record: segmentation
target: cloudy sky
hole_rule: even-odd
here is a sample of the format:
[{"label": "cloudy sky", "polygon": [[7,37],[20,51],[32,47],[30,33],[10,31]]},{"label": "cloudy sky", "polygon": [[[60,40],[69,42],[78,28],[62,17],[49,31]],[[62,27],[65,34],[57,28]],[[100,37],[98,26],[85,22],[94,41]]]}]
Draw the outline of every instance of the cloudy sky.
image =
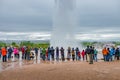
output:
[{"label": "cloudy sky", "polygon": [[[6,39],[13,40],[49,40],[51,35],[53,22],[53,14],[54,10],[55,0],[0,0],[0,40],[8,40]],[[76,39],[81,40],[95,40],[99,41],[104,40],[112,40],[119,41],[120,39],[120,0],[76,0],[76,8],[75,6],[76,12],[77,26],[76,33],[77,31],[76,38]]]}]

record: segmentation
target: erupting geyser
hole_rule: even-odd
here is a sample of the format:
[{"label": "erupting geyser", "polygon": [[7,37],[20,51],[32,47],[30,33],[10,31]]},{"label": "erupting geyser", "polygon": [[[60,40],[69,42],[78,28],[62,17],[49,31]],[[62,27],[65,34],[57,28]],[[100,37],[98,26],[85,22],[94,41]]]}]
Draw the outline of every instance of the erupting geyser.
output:
[{"label": "erupting geyser", "polygon": [[[56,46],[60,47],[64,47],[65,51],[69,46],[72,47],[77,47],[77,46],[75,38],[75,31],[74,31],[76,27],[75,21],[76,17],[75,19],[75,13],[74,15],[75,11],[75,2],[77,1],[73,0],[55,0],[55,8],[54,12],[55,10],[53,17],[54,15],[53,20],[53,28],[51,40],[51,47],[52,45],[55,49]],[[65,58],[67,56],[66,52],[65,54]]]}]

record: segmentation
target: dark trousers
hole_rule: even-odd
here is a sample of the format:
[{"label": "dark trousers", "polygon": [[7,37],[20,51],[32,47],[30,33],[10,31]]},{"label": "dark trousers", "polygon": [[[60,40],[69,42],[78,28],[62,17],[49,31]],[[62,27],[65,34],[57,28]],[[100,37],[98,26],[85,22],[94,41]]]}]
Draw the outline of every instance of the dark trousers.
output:
[{"label": "dark trousers", "polygon": [[42,58],[44,62],[46,58],[45,59],[45,54],[44,55],[43,53]]},{"label": "dark trousers", "polygon": [[54,60],[54,54],[51,54],[52,58],[53,62]]},{"label": "dark trousers", "polygon": [[15,57],[19,59],[19,54],[15,54]]},{"label": "dark trousers", "polygon": [[119,60],[119,56],[116,56],[117,60]]},{"label": "dark trousers", "polygon": [[65,60],[64,55],[65,54],[61,54],[62,58],[62,62],[63,61]]},{"label": "dark trousers", "polygon": [[103,55],[104,59],[104,61],[107,61],[107,55]]},{"label": "dark trousers", "polygon": [[107,54],[106,57],[106,61],[109,61],[110,57],[110,54]]},{"label": "dark trousers", "polygon": [[87,61],[88,61],[87,54],[85,54],[86,60]]},{"label": "dark trousers", "polygon": [[75,58],[75,55],[72,55],[72,59],[74,62]]},{"label": "dark trousers", "polygon": [[8,59],[12,58],[11,57],[11,54],[13,53],[9,52],[8,55]]},{"label": "dark trousers", "polygon": [[25,56],[25,60],[27,60],[27,53],[25,53],[24,56]]},{"label": "dark trousers", "polygon": [[1,57],[1,52],[0,54],[0,59]]},{"label": "dark trousers", "polygon": [[22,59],[25,59],[25,53],[22,53]]},{"label": "dark trousers", "polygon": [[3,59],[3,62],[7,62],[7,58],[6,60],[7,56],[5,54],[2,59]]}]

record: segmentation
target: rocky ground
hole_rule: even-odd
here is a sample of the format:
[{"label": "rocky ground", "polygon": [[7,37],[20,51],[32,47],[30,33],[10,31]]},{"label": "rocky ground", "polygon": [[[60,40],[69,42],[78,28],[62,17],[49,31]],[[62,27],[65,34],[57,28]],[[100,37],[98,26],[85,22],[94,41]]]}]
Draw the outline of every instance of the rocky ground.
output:
[{"label": "rocky ground", "polygon": [[88,62],[69,62],[53,63],[48,63],[34,64],[26,65],[20,68],[11,69],[0,72],[0,80],[120,80],[120,61],[109,62],[105,62],[101,61],[102,62],[96,62],[93,64],[88,64]]}]

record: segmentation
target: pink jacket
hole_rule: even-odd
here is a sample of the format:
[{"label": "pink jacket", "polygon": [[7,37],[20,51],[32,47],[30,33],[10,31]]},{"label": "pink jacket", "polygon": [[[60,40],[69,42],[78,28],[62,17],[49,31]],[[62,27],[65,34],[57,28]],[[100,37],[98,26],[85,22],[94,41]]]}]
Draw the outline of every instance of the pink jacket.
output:
[{"label": "pink jacket", "polygon": [[18,54],[18,49],[17,48],[13,48],[15,49],[13,50],[14,54]]}]

